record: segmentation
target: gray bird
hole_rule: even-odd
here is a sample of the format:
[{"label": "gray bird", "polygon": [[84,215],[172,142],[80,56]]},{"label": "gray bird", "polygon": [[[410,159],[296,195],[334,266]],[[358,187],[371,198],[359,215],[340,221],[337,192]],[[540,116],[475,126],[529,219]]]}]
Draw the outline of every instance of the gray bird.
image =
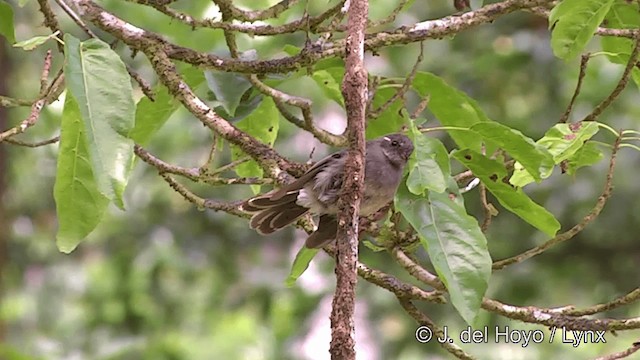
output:
[{"label": "gray bird", "polygon": [[[296,181],[279,189],[247,200],[242,206],[243,211],[254,214],[250,221],[250,227],[257,230],[260,234],[270,234],[288,225],[308,212],[320,216],[318,228],[306,239],[305,246],[309,248],[320,248],[335,239],[337,231],[336,215],[338,210],[337,203],[344,176],[344,167],[347,151],[341,150],[319,161]],[[403,174],[403,170],[414,148],[410,139],[402,134],[392,134],[366,142],[366,150],[364,192],[359,215],[366,216],[373,214],[392,200]]]}]

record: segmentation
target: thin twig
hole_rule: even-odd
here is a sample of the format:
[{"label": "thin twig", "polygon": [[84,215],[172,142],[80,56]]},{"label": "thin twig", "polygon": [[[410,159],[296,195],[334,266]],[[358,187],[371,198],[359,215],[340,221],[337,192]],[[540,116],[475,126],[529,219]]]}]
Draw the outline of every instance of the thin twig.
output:
[{"label": "thin twig", "polygon": [[421,63],[424,57],[424,45],[421,41],[420,46],[420,51],[418,56],[414,64],[410,73],[405,79],[403,84],[386,102],[379,107],[373,110],[367,114],[368,119],[376,119],[396,101],[403,98],[405,94],[409,91],[412,85]]},{"label": "thin twig", "polygon": [[630,292],[620,297],[606,303],[592,306],[582,309],[578,310],[574,309],[569,309],[563,313],[567,315],[576,316],[592,315],[598,313],[609,311],[618,307],[630,304],[640,299],[640,288],[636,288]]},{"label": "thin twig", "polygon": [[634,47],[629,57],[628,62],[618,83],[612,92],[588,115],[582,121],[593,121],[617,98],[622,91],[626,87],[631,76],[632,71],[635,67],[640,53],[640,30],[636,32]]},{"label": "thin twig", "polygon": [[578,95],[580,92],[583,81],[586,74],[587,65],[590,58],[590,54],[588,53],[582,55],[581,58],[580,69],[577,84],[574,92],[569,104],[568,104],[567,108],[558,122],[561,123],[566,123],[572,110]]},{"label": "thin twig", "polygon": [[39,147],[51,144],[56,143],[60,140],[60,136],[56,136],[56,137],[46,140],[33,143],[31,143],[20,140],[13,138],[7,138],[3,141],[5,142],[14,145],[33,148]]},{"label": "thin twig", "polygon": [[606,177],[604,189],[591,211],[577,224],[565,232],[560,234],[540,245],[530,249],[522,253],[506,259],[494,262],[492,266],[493,270],[499,270],[509,265],[521,262],[532,257],[540,254],[555,245],[570,239],[580,232],[590,223],[597,218],[612,193],[612,188],[613,174],[615,167],[617,153],[620,147],[621,141],[621,134],[616,140],[613,147],[608,170]]},{"label": "thin twig", "polygon": [[24,133],[29,128],[35,125],[44,106],[45,106],[47,98],[47,79],[50,71],[52,58],[51,50],[48,50],[45,59],[40,79],[41,88],[40,88],[39,99],[32,104],[29,116],[18,125],[5,131],[0,134],[0,142],[2,142],[6,139],[18,134]]},{"label": "thin twig", "polygon": [[446,350],[457,358],[460,359],[473,360],[475,358],[453,343],[453,341],[437,341],[437,339],[445,339],[446,335],[442,328],[438,327],[433,320],[432,320],[415,306],[412,301],[408,300],[398,299],[404,310],[420,325],[428,327],[432,337],[430,340],[435,341]]},{"label": "thin twig", "polygon": [[623,351],[596,358],[593,360],[613,360],[622,359],[628,357],[636,352],[640,350],[640,341],[633,344],[632,345],[632,346],[627,349]]}]

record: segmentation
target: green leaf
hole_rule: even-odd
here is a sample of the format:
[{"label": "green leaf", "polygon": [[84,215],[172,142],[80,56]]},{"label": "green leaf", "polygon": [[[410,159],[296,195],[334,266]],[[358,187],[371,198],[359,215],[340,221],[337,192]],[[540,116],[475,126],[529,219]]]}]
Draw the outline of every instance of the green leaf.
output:
[{"label": "green leaf", "polygon": [[407,180],[407,186],[410,192],[417,195],[423,195],[427,189],[440,193],[445,192],[447,179],[450,174],[450,167],[448,155],[446,149],[440,140],[428,136],[419,132],[414,124],[409,134],[414,144],[414,151],[410,158],[408,166],[409,170],[409,174]]},{"label": "green leaf", "polygon": [[[136,106],[135,125],[129,134],[129,138],[142,145],[146,144],[149,140],[166,122],[171,116],[180,106],[180,101],[170,94],[167,88],[163,85],[159,83],[153,90],[155,97],[155,102],[145,96],[140,99]],[[199,69],[189,66],[180,72],[185,82],[193,89],[197,88],[204,80],[203,72]]]},{"label": "green leaf", "polygon": [[[640,28],[640,11],[638,11],[638,5],[630,3],[624,0],[615,0],[605,18],[605,26],[609,28],[622,29],[635,29]],[[600,38],[602,48],[607,54],[608,59],[614,63],[625,65],[627,64],[634,45],[633,39],[611,36],[604,36]],[[637,85],[640,86],[640,69],[634,67],[632,71],[632,76]]]},{"label": "green leaf", "polygon": [[593,165],[597,163],[602,160],[604,156],[602,152],[599,148],[597,144],[593,142],[586,142],[573,156],[569,158],[566,170],[569,175],[574,175],[579,168]]},{"label": "green leaf", "polygon": [[[384,111],[375,119],[368,121],[366,129],[366,139],[373,139],[388,134],[398,132],[405,123],[405,118],[401,112],[404,105],[401,99],[397,99]],[[392,88],[381,88],[376,91],[372,103],[373,109],[377,109],[388,101],[396,92],[396,90]]]},{"label": "green leaf", "polygon": [[579,150],[583,146],[584,142],[591,138],[599,131],[599,125],[595,122],[579,122],[581,123],[563,124],[557,124],[546,132],[544,137],[538,140],[538,144],[546,147],[553,156],[555,162],[558,163],[569,158]]},{"label": "green leaf", "polygon": [[18,3],[20,7],[24,7],[30,0],[19,0]]},{"label": "green leaf", "polygon": [[602,23],[614,0],[563,0],[552,10],[549,20],[549,24],[553,28],[551,36],[551,46],[555,55],[560,58],[567,60],[573,58],[579,54],[593,36],[598,26]]},{"label": "green leaf", "polygon": [[62,118],[59,151],[54,189],[54,196],[58,221],[58,229],[56,237],[56,242],[60,251],[67,253],[71,252],[85,237],[93,231],[100,221],[109,203],[109,199],[99,192],[92,168],[83,121],[78,105],[72,94],[67,93]]},{"label": "green leaf", "polygon": [[429,191],[427,197],[415,195],[402,182],[395,198],[395,205],[417,232],[423,245],[427,251],[435,269],[449,291],[452,303],[465,321],[472,326],[476,325],[482,299],[486,291],[491,273],[491,260],[487,247],[487,242],[478,225],[477,220],[466,213],[461,196],[458,192],[456,183],[450,177],[448,182],[450,191],[439,193]]},{"label": "green leaf", "polygon": [[133,141],[127,137],[134,125],[135,107],[130,79],[124,64],[116,53],[106,43],[93,38],[82,43],[70,34],[65,34],[65,52],[66,60],[64,68],[65,80],[69,90],[78,103],[85,129],[90,160],[99,191],[123,210],[124,206],[122,198],[130,173],[133,156]]},{"label": "green leaf", "polygon": [[[273,145],[277,137],[279,126],[279,112],[272,98],[266,96],[255,111],[248,116],[237,123],[237,127],[251,135],[257,139],[269,145]],[[235,170],[239,177],[261,177],[263,173],[262,168],[253,160],[249,160],[236,166]],[[246,156],[238,147],[232,145],[232,159],[236,160]],[[251,185],[252,190],[256,194],[260,192],[260,185]]]},{"label": "green leaf", "polygon": [[48,40],[53,38],[57,36],[57,33],[56,33],[45,36],[38,36],[13,44],[13,47],[22,48],[27,51],[30,51],[43,44],[47,42]]},{"label": "green leaf", "polygon": [[301,52],[301,48],[290,44],[286,44],[285,46],[284,44],[283,50],[287,55],[292,56],[299,54]]},{"label": "green leaf", "polygon": [[342,106],[344,106],[344,100],[341,93],[340,86],[341,80],[344,75],[344,68],[329,68],[331,69],[315,71],[312,75],[313,80],[316,82],[326,96]]},{"label": "green leaf", "polygon": [[[457,89],[449,85],[441,78],[433,74],[425,72],[418,72],[413,83],[413,87],[421,97],[429,97],[429,102],[428,106],[430,110],[438,119],[442,125],[467,129],[478,123],[491,121],[484,113],[476,101]],[[472,132],[452,130],[448,132],[460,148],[470,148],[477,151],[481,151],[482,139]]]},{"label": "green leaf", "polygon": [[[583,145],[586,141],[594,136],[599,130],[599,125],[595,122],[579,122],[581,123],[563,124],[557,124],[549,130],[541,139],[537,141],[537,144],[546,148],[553,157],[554,164],[558,164],[574,155]],[[514,167],[514,172],[509,182],[515,186],[522,187],[534,181],[534,179],[529,172],[521,163],[516,163]],[[552,174],[552,169],[548,168],[540,174],[543,179],[548,177]]]},{"label": "green leaf", "polygon": [[289,274],[284,284],[288,287],[292,287],[295,283],[298,278],[305,272],[309,265],[311,261],[319,251],[320,249],[313,248],[308,248],[304,245],[298,252],[294,261]]},{"label": "green leaf", "polygon": [[9,4],[2,0],[0,0],[0,35],[4,36],[7,40],[11,44],[15,43],[14,22],[14,15],[12,7]]},{"label": "green leaf", "polygon": [[528,223],[550,236],[554,236],[560,228],[560,225],[553,215],[543,207],[535,203],[520,189],[516,189],[506,182],[508,173],[503,164],[495,160],[488,158],[482,154],[469,149],[455,151],[452,155],[459,161],[472,171],[475,176],[479,178],[489,191],[497,198],[501,205],[521,218]]},{"label": "green leaf", "polygon": [[537,144],[531,139],[525,136],[519,131],[498,123],[492,122],[484,122],[473,125],[470,130],[477,133],[486,141],[490,142],[503,149],[523,166],[533,177],[537,181],[541,180],[541,171],[550,171],[554,164],[551,154],[542,146]]},{"label": "green leaf", "polygon": [[243,76],[233,73],[213,71],[205,71],[205,77],[209,88],[213,93],[218,101],[229,115],[234,116],[236,109],[240,103],[242,97],[246,91],[252,87],[251,83]]}]

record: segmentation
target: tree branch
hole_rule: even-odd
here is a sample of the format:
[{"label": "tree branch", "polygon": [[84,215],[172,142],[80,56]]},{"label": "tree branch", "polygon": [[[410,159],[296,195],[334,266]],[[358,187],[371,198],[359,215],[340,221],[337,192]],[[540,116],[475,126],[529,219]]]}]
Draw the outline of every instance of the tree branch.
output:
[{"label": "tree branch", "polygon": [[347,116],[347,131],[350,147],[345,161],[343,185],[338,203],[338,220],[336,260],[336,270],[337,284],[332,306],[331,320],[332,338],[330,346],[331,358],[335,360],[355,360],[355,330],[354,326],[355,290],[357,275],[356,267],[358,260],[359,211],[364,186],[365,134],[368,77],[364,62],[364,41],[368,10],[368,0],[351,0],[348,12],[348,33],[346,41],[346,70],[342,86],[342,91],[345,101]]}]

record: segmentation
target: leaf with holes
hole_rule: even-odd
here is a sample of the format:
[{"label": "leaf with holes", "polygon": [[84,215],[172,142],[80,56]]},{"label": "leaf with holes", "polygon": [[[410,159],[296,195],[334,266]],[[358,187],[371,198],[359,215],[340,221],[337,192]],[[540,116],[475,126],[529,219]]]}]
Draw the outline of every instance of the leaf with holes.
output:
[{"label": "leaf with holes", "polygon": [[508,172],[502,163],[498,162],[470,149],[456,151],[451,155],[472,171],[475,176],[479,178],[486,187],[498,200],[503,207],[515,214],[528,223],[550,236],[554,236],[560,228],[560,225],[553,215],[543,207],[537,204],[520,189],[517,189],[506,183]]},{"label": "leaf with holes", "polygon": [[[587,140],[591,138],[599,131],[599,125],[595,122],[580,122],[569,124],[556,124],[536,143],[546,148],[553,157],[554,164],[558,164],[572,157],[584,144]],[[517,162],[514,167],[514,172],[509,182],[515,186],[522,187],[534,181],[533,177],[525,167],[521,163]],[[552,167],[541,173],[542,178],[546,178],[550,176],[552,172]]]},{"label": "leaf with holes", "polygon": [[344,100],[340,88],[341,79],[343,78],[344,74],[344,68],[329,68],[331,69],[321,70],[315,71],[312,76],[313,79],[327,97],[342,106],[344,106]]},{"label": "leaf with holes", "polygon": [[551,170],[554,164],[553,157],[546,148],[536,143],[531,139],[525,136],[519,131],[498,123],[492,122],[484,122],[473,125],[470,130],[476,133],[486,141],[491,143],[504,150],[522,165],[533,177],[537,181],[541,180],[541,172],[546,172]]},{"label": "leaf with holes", "polygon": [[[266,96],[262,101],[256,110],[248,116],[237,123],[237,127],[251,135],[266,144],[273,145],[277,137],[279,128],[279,113],[272,98]],[[235,170],[238,175],[242,177],[258,177],[262,176],[263,172],[262,168],[253,160],[249,160],[236,166]],[[234,161],[247,156],[235,144],[232,148],[232,157]],[[251,185],[252,190],[256,194],[260,192],[260,185]]]}]

